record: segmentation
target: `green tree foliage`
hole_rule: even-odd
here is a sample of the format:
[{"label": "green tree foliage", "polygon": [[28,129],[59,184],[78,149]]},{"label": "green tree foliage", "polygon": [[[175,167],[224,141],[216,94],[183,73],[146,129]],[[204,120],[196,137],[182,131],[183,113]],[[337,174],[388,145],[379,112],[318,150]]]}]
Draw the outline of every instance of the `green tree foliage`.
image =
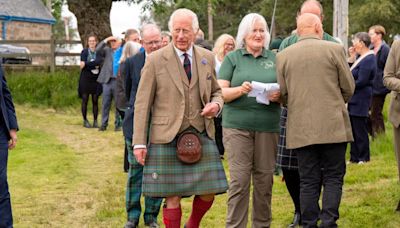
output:
[{"label": "green tree foliage", "polygon": [[349,8],[350,8],[349,17],[350,30],[350,34],[354,34],[361,31],[367,31],[370,26],[374,25],[379,24],[385,27],[387,33],[386,40],[390,40],[393,38],[389,35],[394,35],[400,32],[400,18],[398,13],[400,12],[400,0],[351,0]]}]

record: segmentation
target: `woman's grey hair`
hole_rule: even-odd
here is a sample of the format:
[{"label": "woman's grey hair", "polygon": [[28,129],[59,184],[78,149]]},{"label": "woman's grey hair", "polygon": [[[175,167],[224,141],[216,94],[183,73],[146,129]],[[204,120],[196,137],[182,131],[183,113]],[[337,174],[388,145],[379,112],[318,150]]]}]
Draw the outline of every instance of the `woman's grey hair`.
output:
[{"label": "woman's grey hair", "polygon": [[267,23],[265,19],[262,15],[255,13],[250,13],[245,16],[240,23],[239,26],[237,34],[236,39],[237,46],[236,47],[237,49],[241,48],[245,48],[245,39],[248,34],[251,33],[254,27],[255,22],[259,20],[260,21],[265,25],[264,31],[265,31],[264,49],[268,49],[270,41],[270,35]]},{"label": "woman's grey hair", "polygon": [[354,37],[355,38],[364,43],[366,47],[369,47],[371,43],[370,37],[368,33],[364,32],[359,32],[355,34]]},{"label": "woman's grey hair", "polygon": [[139,43],[131,41],[127,41],[129,42],[126,42],[123,48],[122,53],[120,60],[120,63],[122,63],[126,61],[126,59],[136,54],[140,51],[141,47],[141,45]]},{"label": "woman's grey hair", "polygon": [[169,31],[172,33],[173,28],[173,21],[175,17],[179,15],[183,15],[192,17],[192,26],[193,30],[195,33],[197,32],[199,28],[199,24],[197,15],[192,11],[188,9],[184,8],[181,8],[176,10],[171,14],[168,24]]}]

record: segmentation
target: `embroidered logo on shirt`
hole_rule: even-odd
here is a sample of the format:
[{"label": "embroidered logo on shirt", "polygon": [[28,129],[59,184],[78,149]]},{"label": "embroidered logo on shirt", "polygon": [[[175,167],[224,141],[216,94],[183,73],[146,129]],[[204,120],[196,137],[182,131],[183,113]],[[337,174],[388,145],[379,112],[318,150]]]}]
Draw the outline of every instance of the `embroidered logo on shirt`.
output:
[{"label": "embroidered logo on shirt", "polygon": [[156,173],[152,173],[152,177],[154,180],[158,179],[158,174]]},{"label": "embroidered logo on shirt", "polygon": [[273,68],[274,67],[274,63],[270,60],[265,60],[267,61],[261,61],[260,64],[261,66],[268,70],[269,69]]}]

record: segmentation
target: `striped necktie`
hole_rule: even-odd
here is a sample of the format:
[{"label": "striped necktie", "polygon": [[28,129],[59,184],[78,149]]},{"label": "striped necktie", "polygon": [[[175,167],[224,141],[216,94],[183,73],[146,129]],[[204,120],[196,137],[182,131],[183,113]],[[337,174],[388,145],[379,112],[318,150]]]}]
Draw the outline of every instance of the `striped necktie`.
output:
[{"label": "striped necktie", "polygon": [[192,74],[191,71],[191,65],[188,54],[186,53],[182,54],[184,55],[184,60],[183,65],[184,69],[189,81],[190,82]]}]

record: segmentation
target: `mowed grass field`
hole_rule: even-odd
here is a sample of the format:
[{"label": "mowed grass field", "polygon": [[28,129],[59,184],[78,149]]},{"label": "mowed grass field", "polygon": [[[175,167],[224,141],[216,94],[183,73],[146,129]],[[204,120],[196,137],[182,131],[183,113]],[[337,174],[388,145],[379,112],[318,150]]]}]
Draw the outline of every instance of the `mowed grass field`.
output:
[{"label": "mowed grass field", "polygon": [[[123,154],[123,140],[121,132],[114,132],[112,126],[105,132],[100,132],[96,129],[83,129],[79,112],[74,110],[57,112],[52,109],[39,109],[24,105],[16,105],[20,129],[18,147],[10,152],[9,159],[8,175],[12,199],[15,227],[123,227],[126,219],[125,206],[125,196],[126,174],[122,172]],[[371,162],[364,165],[348,165],[340,211],[341,217],[338,224],[342,227],[400,227],[400,214],[394,211],[400,196],[400,189],[396,167],[395,156],[393,152],[391,126],[387,124],[387,134],[372,142],[371,147]],[[273,190],[273,220],[272,227],[285,227],[291,221],[293,209],[291,201],[281,177],[276,176]],[[217,196],[213,207],[203,220],[202,227],[224,227],[227,194]],[[183,222],[188,218],[192,199],[184,199],[183,204]],[[158,221],[161,223],[161,214]]]}]

